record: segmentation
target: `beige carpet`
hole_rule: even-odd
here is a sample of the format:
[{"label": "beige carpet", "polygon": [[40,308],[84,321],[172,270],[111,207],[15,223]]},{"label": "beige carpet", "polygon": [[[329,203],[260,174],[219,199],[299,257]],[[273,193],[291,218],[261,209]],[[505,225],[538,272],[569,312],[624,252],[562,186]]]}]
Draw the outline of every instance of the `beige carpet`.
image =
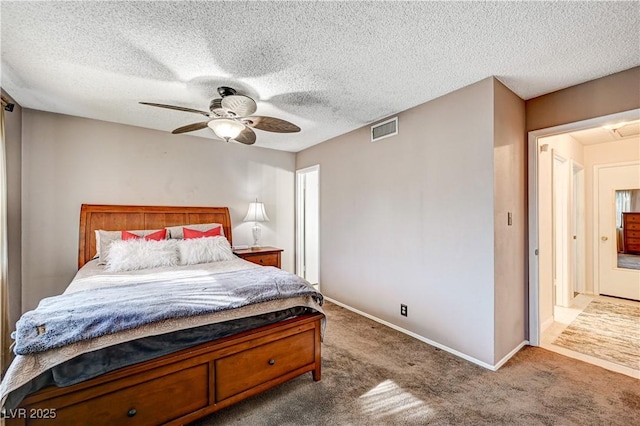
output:
[{"label": "beige carpet", "polygon": [[640,371],[640,306],[597,300],[593,300],[561,334],[552,344],[632,368]]},{"label": "beige carpet", "polygon": [[215,413],[195,424],[200,426],[227,425],[403,425],[625,425],[637,424],[640,417],[640,384],[638,380],[538,348],[526,347],[497,372],[487,370],[332,304],[326,303],[328,321],[325,341],[322,348],[323,364],[322,381],[314,382],[308,373],[259,395]]}]

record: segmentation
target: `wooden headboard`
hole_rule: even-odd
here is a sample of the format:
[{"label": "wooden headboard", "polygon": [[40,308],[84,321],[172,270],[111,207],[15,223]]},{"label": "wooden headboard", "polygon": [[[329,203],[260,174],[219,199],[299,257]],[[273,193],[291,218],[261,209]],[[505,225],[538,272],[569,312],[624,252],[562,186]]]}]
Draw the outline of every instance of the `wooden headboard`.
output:
[{"label": "wooden headboard", "polygon": [[135,230],[158,229],[172,226],[203,223],[222,223],[226,238],[232,243],[232,235],[230,215],[227,207],[190,207],[166,206],[100,205],[82,204],[80,215],[78,268],[82,266],[93,258],[96,252],[95,230]]}]

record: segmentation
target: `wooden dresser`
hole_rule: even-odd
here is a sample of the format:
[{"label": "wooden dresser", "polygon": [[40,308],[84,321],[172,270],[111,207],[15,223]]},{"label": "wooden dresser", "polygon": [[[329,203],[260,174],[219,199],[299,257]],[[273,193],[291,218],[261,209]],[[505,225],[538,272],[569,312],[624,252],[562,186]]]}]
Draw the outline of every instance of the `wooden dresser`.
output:
[{"label": "wooden dresser", "polygon": [[640,254],[640,212],[628,212],[622,213],[623,217],[623,235],[624,253],[633,254]]}]

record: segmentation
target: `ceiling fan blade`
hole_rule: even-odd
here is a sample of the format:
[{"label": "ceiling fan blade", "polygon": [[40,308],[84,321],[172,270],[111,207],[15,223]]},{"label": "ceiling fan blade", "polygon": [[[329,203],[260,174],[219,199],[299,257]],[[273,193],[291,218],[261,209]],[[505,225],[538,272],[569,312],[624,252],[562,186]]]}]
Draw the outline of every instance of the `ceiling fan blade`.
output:
[{"label": "ceiling fan blade", "polygon": [[221,101],[221,106],[226,110],[233,113],[239,117],[245,117],[250,115],[254,113],[257,109],[257,105],[255,101],[251,98],[247,96],[241,95],[228,95],[230,96],[223,97]]},{"label": "ceiling fan blade", "polygon": [[140,104],[158,107],[176,110],[195,113],[204,115],[205,116],[209,117],[209,112],[183,107],[170,105],[154,103],[144,102],[139,102]]},{"label": "ceiling fan blade", "polygon": [[239,142],[247,145],[251,145],[254,144],[256,140],[256,136],[255,132],[251,129],[247,127],[245,127],[245,129],[235,138],[233,139]]},{"label": "ceiling fan blade", "polygon": [[247,120],[243,120],[246,125],[260,130],[272,132],[283,133],[292,133],[299,132],[301,129],[297,126],[285,120],[280,119],[272,117],[260,116],[252,116],[247,118]]},{"label": "ceiling fan blade", "polygon": [[204,121],[206,122],[202,122],[190,124],[176,129],[172,131],[172,134],[179,134],[198,130],[206,128],[209,121]]}]

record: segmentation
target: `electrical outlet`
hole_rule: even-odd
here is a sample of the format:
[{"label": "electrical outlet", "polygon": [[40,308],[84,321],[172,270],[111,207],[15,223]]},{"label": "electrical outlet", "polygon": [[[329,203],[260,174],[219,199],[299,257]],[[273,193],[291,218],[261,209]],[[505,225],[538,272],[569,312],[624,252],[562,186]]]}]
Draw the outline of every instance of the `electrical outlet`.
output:
[{"label": "electrical outlet", "polygon": [[408,316],[407,311],[407,305],[403,304],[401,304],[400,313],[401,315],[406,317]]}]

